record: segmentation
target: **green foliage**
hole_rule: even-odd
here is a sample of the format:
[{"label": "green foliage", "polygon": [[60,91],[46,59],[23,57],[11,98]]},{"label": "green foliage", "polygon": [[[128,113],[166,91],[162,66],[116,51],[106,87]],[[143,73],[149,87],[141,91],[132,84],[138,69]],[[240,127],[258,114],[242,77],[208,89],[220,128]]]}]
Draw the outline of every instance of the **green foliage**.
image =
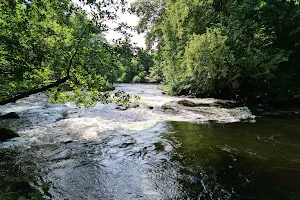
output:
[{"label": "green foliage", "polygon": [[[230,98],[243,97],[252,99],[257,98],[268,100],[292,99],[297,97],[300,86],[300,82],[297,78],[300,74],[300,62],[299,58],[300,48],[299,42],[300,32],[300,12],[299,1],[263,1],[213,0],[209,1],[199,0],[182,0],[176,1],[168,0],[158,1],[138,0],[133,4],[137,14],[141,17],[139,29],[147,32],[148,48],[155,48],[161,59],[150,68],[150,80],[163,70],[163,80],[167,83],[170,93],[181,94],[195,94],[201,96],[213,96]],[[148,14],[155,11],[159,11],[155,19]],[[164,67],[157,67],[162,63]]]},{"label": "green foliage", "polygon": [[133,78],[133,83],[144,83],[148,82],[147,77],[147,72],[145,71],[143,71],[141,72]]},{"label": "green foliage", "polygon": [[[147,50],[150,50],[153,45],[157,43],[157,47],[160,47],[163,42],[163,35],[160,24],[162,23],[163,17],[165,12],[166,4],[165,0],[137,0],[132,3],[131,8],[132,6],[132,12],[134,12],[138,16],[140,20],[137,26],[137,31],[141,33],[148,31],[147,35],[146,36],[146,42]],[[153,24],[157,25],[153,27]]]},{"label": "green foliage", "polygon": [[142,79],[141,78],[140,76],[136,75],[133,79],[133,83],[140,83]]},{"label": "green foliage", "polygon": [[19,197],[17,200],[44,200],[43,195],[39,192],[33,192],[29,194],[29,198],[25,198],[24,196]]},{"label": "green foliage", "polygon": [[162,58],[161,54],[157,53],[153,55],[153,66],[149,68],[149,74],[147,78],[148,82],[153,83],[159,83],[163,82],[163,74],[164,64],[165,64]]},{"label": "green foliage", "polygon": [[120,42],[119,46],[116,47],[118,53],[118,69],[116,75],[117,73],[117,82],[148,82],[148,79],[145,77],[149,74],[149,70],[154,64],[153,57],[149,52],[142,49],[143,48],[135,47],[129,43],[131,42],[130,41],[127,37],[125,40]]},{"label": "green foliage", "polygon": [[56,0],[50,1],[44,0],[38,1],[36,0],[32,1],[11,0],[0,2],[0,44],[0,103],[4,104],[35,93],[51,89],[53,102],[61,101],[70,99],[64,98],[66,95],[61,93],[60,85],[64,83],[64,87],[74,91],[71,99],[79,102],[84,104],[99,99],[97,96],[102,96],[102,92],[111,89],[110,85],[115,79],[114,75],[116,70],[115,62],[117,59],[114,48],[103,39],[103,34],[107,29],[103,22],[107,20],[115,17],[115,14],[102,8],[112,5],[116,7],[122,6],[123,2],[114,1],[97,3],[96,1],[82,1],[82,4],[94,8],[89,12],[76,5],[70,0]]},{"label": "green foliage", "polygon": [[136,95],[131,95],[123,91],[119,91],[117,92],[110,97],[110,98],[113,102],[117,104],[121,104],[125,105],[126,109],[127,108],[135,107],[133,106],[137,104],[135,103],[140,100],[140,96]]},{"label": "green foliage", "polygon": [[116,45],[116,50],[118,58],[117,65],[118,65],[117,76],[117,82],[130,82],[134,76],[136,72],[135,71],[137,70],[132,67],[132,61],[134,49],[133,45],[131,44],[129,38],[127,38],[123,41],[120,41],[118,45],[117,47]]},{"label": "green foliage", "polygon": [[16,200],[45,200],[44,195],[47,195],[49,191],[49,183],[43,183],[42,187],[41,188],[42,192],[37,190],[33,192],[31,192],[27,195],[25,195],[29,197],[27,198],[23,196],[20,197]]},{"label": "green foliage", "polygon": [[192,84],[190,89],[198,94],[202,93],[206,93],[211,94],[220,88],[224,88],[228,84],[234,69],[235,59],[230,49],[226,44],[227,40],[227,37],[222,35],[221,30],[216,28],[207,29],[207,33],[200,35],[193,35],[188,43],[184,56],[185,60],[184,64],[186,65],[186,77],[190,78]]}]

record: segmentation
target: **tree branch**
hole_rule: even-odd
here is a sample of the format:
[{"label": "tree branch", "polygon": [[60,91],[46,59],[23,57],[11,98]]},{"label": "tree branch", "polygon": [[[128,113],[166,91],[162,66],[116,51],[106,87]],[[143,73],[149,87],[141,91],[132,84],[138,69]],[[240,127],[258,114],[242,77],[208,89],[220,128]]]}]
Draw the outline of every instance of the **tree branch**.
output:
[{"label": "tree branch", "polygon": [[76,49],[74,53],[69,62],[69,67],[68,65],[67,74],[65,78],[59,79],[52,83],[48,85],[46,85],[40,88],[34,89],[32,89],[26,92],[21,93],[11,98],[0,101],[0,105],[4,105],[8,103],[15,102],[20,99],[23,98],[30,96],[30,95],[45,91],[54,87],[60,86],[59,85],[64,83],[68,80],[69,80],[71,76],[70,75],[70,70],[74,59],[78,52],[78,49]]},{"label": "tree branch", "polygon": [[30,96],[30,95],[45,91],[54,87],[58,86],[63,83],[64,83],[71,78],[69,77],[71,76],[67,76],[54,82],[50,84],[37,89],[33,89],[29,91],[25,92],[11,98],[0,101],[0,105],[4,105],[11,102],[14,102],[22,98]]},{"label": "tree branch", "polygon": [[75,51],[70,60],[69,59],[69,64],[66,77],[59,79],[52,83],[48,85],[43,86],[43,87],[35,89],[32,89],[26,92],[21,93],[13,97],[0,101],[0,105],[4,105],[8,103],[15,102],[20,99],[23,98],[30,96],[30,95],[45,91],[54,87],[56,87],[70,79],[70,71],[73,64],[73,61],[77,54],[78,54],[79,46],[80,43],[82,39],[86,33],[88,24],[84,30],[79,39],[79,41],[76,46]]}]

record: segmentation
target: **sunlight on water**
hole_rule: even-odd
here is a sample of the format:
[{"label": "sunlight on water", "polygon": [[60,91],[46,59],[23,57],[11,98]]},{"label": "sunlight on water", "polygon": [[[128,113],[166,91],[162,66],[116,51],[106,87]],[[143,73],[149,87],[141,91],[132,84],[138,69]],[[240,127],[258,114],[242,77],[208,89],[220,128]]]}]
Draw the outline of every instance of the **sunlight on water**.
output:
[{"label": "sunlight on water", "polygon": [[[17,181],[32,184],[40,188],[43,183],[50,183],[50,194],[52,199],[138,199],[279,199],[297,199],[299,191],[300,169],[299,153],[300,131],[298,120],[259,118],[255,124],[255,117],[247,107],[219,107],[215,102],[228,102],[214,99],[200,99],[162,95],[155,85],[132,85],[124,84],[116,88],[141,96],[139,107],[120,111],[115,104],[101,104],[85,109],[75,108],[71,102],[64,105],[51,105],[44,94],[21,100],[14,104],[0,107],[2,113],[15,111],[22,119],[1,120],[1,123],[18,130],[21,137],[0,144],[0,178],[0,192],[4,190],[12,182]],[[199,106],[184,106],[177,102],[181,100],[187,100]],[[28,190],[28,184],[24,184],[24,192]],[[247,120],[247,122],[233,123],[242,120]]]}]

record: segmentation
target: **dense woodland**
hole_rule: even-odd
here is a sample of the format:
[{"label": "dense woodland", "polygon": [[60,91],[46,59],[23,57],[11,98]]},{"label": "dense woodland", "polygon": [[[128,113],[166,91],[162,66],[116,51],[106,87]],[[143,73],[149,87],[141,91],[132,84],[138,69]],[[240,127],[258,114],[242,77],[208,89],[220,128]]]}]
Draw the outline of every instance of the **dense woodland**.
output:
[{"label": "dense woodland", "polygon": [[[300,10],[299,1],[273,0],[268,1],[244,0],[136,0],[129,8],[123,0],[107,1],[82,0],[77,4],[70,0],[32,0],[8,0],[0,2],[0,105],[12,102],[35,93],[48,91],[52,102],[74,101],[78,104],[89,105],[97,101],[108,101],[108,92],[114,83],[131,82],[148,82],[165,84],[170,94],[189,94],[201,97],[213,97],[235,99],[244,101],[251,100],[266,101],[295,101],[300,99],[300,35]],[[116,20],[119,11],[136,13],[140,18],[137,31],[146,33],[146,49],[134,46],[125,30],[126,26],[120,26],[116,29],[125,35],[125,39],[117,40],[112,44],[105,40],[105,33],[110,29],[106,24],[107,20]]]},{"label": "dense woodland", "polygon": [[198,96],[206,96],[226,98],[235,98],[241,100],[282,101],[299,100],[300,84],[300,55],[300,12],[299,1],[271,0],[266,1],[254,0],[210,0],[206,1],[200,0],[137,0],[133,6],[134,10],[141,19],[138,28],[139,32],[147,32],[147,45],[149,49],[154,48],[163,62],[162,69],[165,81],[169,87],[171,93],[180,94],[194,94]]}]

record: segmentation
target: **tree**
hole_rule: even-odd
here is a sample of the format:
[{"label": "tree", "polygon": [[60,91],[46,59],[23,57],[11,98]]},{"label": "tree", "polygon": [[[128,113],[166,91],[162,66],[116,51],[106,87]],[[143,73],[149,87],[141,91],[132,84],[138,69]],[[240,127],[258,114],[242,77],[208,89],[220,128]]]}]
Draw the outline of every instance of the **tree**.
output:
[{"label": "tree", "polygon": [[[147,27],[142,29],[147,32],[147,38],[151,40],[150,44],[156,44],[157,53],[161,53],[164,63],[164,78],[172,93],[178,94],[183,93],[195,94],[202,97],[209,96],[245,99],[257,99],[269,101],[278,100],[292,100],[299,97],[300,82],[298,78],[300,71],[300,62],[299,58],[300,48],[299,42],[300,34],[300,9],[298,0],[290,1],[277,1],[273,0],[267,1],[258,1],[248,0],[244,1],[234,0],[180,0],[176,1],[170,0],[154,1],[148,4],[148,0],[139,0],[134,4],[137,14],[142,17],[139,27]],[[149,17],[149,13],[159,9],[160,14],[153,18]],[[219,34],[212,30],[220,30]]]},{"label": "tree", "polygon": [[184,58],[185,58],[184,64],[186,65],[186,73],[184,73],[191,82],[190,88],[186,88],[198,94],[212,94],[216,93],[220,88],[224,88],[229,87],[230,82],[233,75],[235,75],[234,70],[235,58],[230,49],[226,44],[227,40],[228,40],[227,36],[223,36],[221,30],[216,28],[210,28],[212,29],[207,29],[206,33],[201,35],[194,35],[188,43],[187,48],[185,52]]},{"label": "tree", "polygon": [[146,78],[149,72],[149,68],[153,66],[153,58],[151,54],[147,51],[146,51],[142,48],[132,45],[129,38],[125,38],[125,40],[119,41],[118,40],[118,45],[116,45],[116,52],[118,52],[118,59],[117,63],[118,67],[117,77],[118,77],[117,81],[120,82],[126,83],[131,82],[147,82]]},{"label": "tree", "polygon": [[[124,5],[124,1],[113,1],[109,2],[103,1],[80,1],[81,5],[76,5],[70,0],[55,0],[51,1],[43,0],[35,0],[31,1],[23,0],[8,0],[0,3],[0,105],[15,101],[26,96],[51,89],[52,93],[51,98],[53,101],[72,100],[80,104],[90,104],[98,100],[104,100],[105,96],[103,92],[110,89],[109,78],[109,74],[113,72],[115,58],[113,52],[113,48],[102,39],[101,34],[108,29],[103,22],[116,17],[115,13],[107,7],[114,6],[118,7]],[[68,95],[58,87],[64,84],[74,91],[72,95]],[[90,7],[88,11],[83,9],[84,5]]]},{"label": "tree", "polygon": [[131,5],[131,12],[135,13],[139,18],[140,20],[136,28],[139,33],[147,32],[146,38],[146,42],[147,50],[149,50],[155,45],[159,48],[163,43],[163,35],[162,30],[160,25],[161,25],[163,21],[166,8],[165,0],[135,0]]},{"label": "tree", "polygon": [[149,74],[147,78],[148,79],[150,83],[162,83],[164,80],[163,72],[164,68],[164,64],[165,65],[163,60],[162,55],[161,53],[154,53],[153,56],[153,67],[152,65],[149,69]]}]

